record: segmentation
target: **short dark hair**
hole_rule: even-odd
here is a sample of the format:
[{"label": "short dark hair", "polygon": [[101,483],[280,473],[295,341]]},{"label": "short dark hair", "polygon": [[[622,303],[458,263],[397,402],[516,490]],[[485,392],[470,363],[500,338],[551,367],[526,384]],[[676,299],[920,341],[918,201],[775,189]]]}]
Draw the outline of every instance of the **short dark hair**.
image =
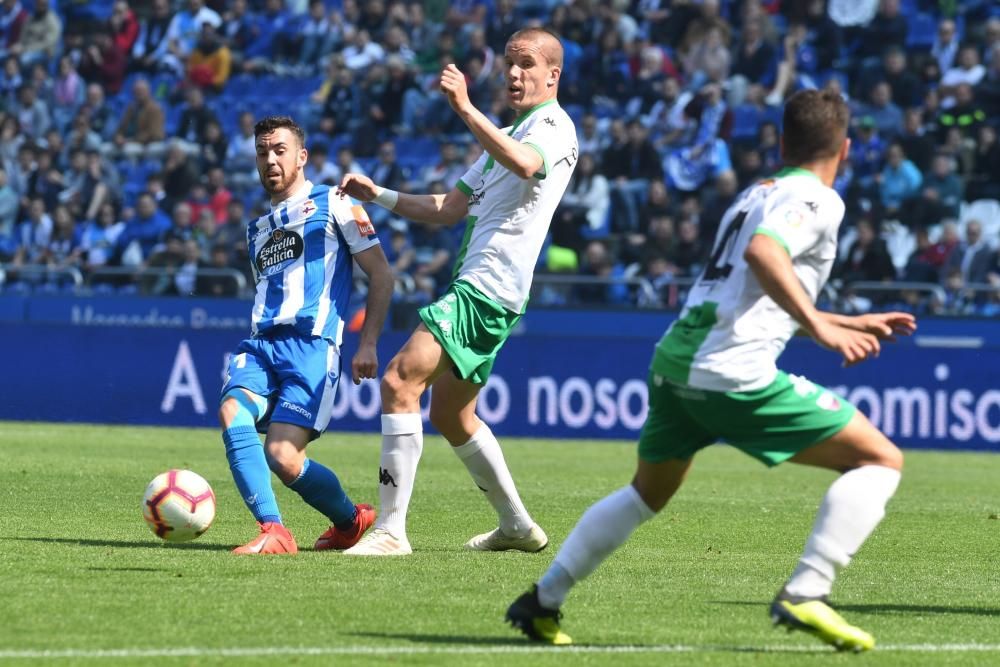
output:
[{"label": "short dark hair", "polygon": [[564,55],[560,37],[556,32],[546,27],[538,26],[530,26],[516,31],[508,38],[507,44],[523,40],[536,40],[548,43],[551,49],[546,49],[543,45],[542,52],[548,64],[562,67]]},{"label": "short dark hair", "polygon": [[782,147],[782,159],[789,166],[806,164],[819,160],[832,158],[839,154],[846,138],[850,116],[849,108],[839,93],[831,90],[803,90],[793,95],[786,104],[783,112]]},{"label": "short dark hair", "polygon": [[300,147],[305,147],[305,133],[301,126],[293,119],[287,116],[268,116],[257,122],[254,128],[254,134],[255,140],[262,135],[269,134],[280,128],[285,128],[294,134],[298,141]]}]

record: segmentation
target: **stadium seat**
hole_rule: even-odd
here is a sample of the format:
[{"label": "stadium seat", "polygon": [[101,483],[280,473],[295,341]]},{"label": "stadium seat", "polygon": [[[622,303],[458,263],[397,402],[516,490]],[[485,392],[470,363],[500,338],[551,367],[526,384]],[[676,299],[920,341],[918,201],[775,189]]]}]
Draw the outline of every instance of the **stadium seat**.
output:
[{"label": "stadium seat", "polygon": [[906,45],[910,48],[928,49],[932,46],[936,36],[937,23],[934,17],[926,13],[919,12],[907,14],[909,26],[907,41]]},{"label": "stadium seat", "polygon": [[961,231],[964,237],[965,227],[969,220],[977,220],[982,224],[983,237],[989,242],[995,244],[1000,235],[1000,202],[989,199],[982,199],[963,205],[960,214]]}]

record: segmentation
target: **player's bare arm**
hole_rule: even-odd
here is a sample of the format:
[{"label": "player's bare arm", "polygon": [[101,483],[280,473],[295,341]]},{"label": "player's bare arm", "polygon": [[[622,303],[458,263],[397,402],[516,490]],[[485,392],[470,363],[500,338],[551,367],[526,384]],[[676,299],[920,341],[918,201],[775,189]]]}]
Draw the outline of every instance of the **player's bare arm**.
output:
[{"label": "player's bare arm", "polygon": [[[400,216],[420,223],[431,224],[453,225],[462,220],[468,212],[468,196],[455,187],[449,192],[443,195],[416,195],[404,193],[395,193],[398,197],[392,205],[387,207]],[[377,199],[385,190],[363,175],[349,173],[344,175],[339,187],[340,197],[350,196],[361,201],[387,205]]]},{"label": "player's bare arm", "polygon": [[784,310],[819,344],[842,355],[846,366],[853,365],[880,353],[879,339],[873,334],[844,327],[829,320],[816,309],[794,272],[792,262],[786,250],[775,240],[767,235],[755,234],[746,248],[744,258],[766,293]]},{"label": "player's bare arm", "polygon": [[917,328],[915,317],[911,313],[899,312],[873,313],[855,316],[846,316],[833,313],[821,312],[822,316],[829,321],[842,327],[875,335],[881,340],[894,341],[896,336],[902,335],[907,336],[911,335]]},{"label": "player's bare arm", "polygon": [[358,349],[352,360],[352,379],[357,386],[364,378],[376,379],[378,371],[378,362],[376,344],[382,330],[392,295],[394,282],[391,270],[383,251],[381,245],[375,245],[354,255],[354,259],[368,277],[369,281],[364,324],[361,329]]},{"label": "player's bare arm", "polygon": [[[544,167],[544,162],[540,153],[531,147],[513,139],[496,126],[469,101],[465,75],[454,64],[450,64],[442,71],[440,88],[447,97],[450,104],[488,154],[510,171],[523,179],[530,178]],[[533,57],[521,58],[521,68],[541,66]],[[508,68],[513,66],[508,58]]]}]

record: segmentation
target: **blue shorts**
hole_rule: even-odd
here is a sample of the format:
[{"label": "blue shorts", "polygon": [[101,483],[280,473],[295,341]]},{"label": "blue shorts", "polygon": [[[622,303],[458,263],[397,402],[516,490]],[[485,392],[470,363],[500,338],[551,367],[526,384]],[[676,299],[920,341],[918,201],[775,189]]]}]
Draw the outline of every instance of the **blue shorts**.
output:
[{"label": "blue shorts", "polygon": [[258,430],[264,433],[271,422],[289,423],[313,430],[313,440],[326,428],[330,420],[341,372],[341,356],[337,345],[321,337],[304,337],[289,326],[268,333],[266,337],[246,339],[239,344],[230,360],[223,395],[231,389],[239,387],[268,398],[269,405],[268,412],[257,423]]}]

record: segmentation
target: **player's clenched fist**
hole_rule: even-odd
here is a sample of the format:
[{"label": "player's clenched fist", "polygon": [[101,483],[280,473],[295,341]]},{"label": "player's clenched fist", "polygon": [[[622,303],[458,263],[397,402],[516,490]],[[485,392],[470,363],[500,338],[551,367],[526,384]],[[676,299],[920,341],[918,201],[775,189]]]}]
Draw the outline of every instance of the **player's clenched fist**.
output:
[{"label": "player's clenched fist", "polygon": [[441,77],[440,90],[447,96],[449,103],[454,110],[458,111],[470,104],[465,75],[453,64],[448,64],[442,72]]},{"label": "player's clenched fist", "polygon": [[379,188],[366,176],[359,174],[347,173],[343,177],[338,189],[338,193],[340,197],[349,196],[362,201],[369,202],[377,196]]},{"label": "player's clenched fist", "polygon": [[377,377],[378,361],[375,345],[361,345],[352,360],[352,378],[355,385],[359,385],[362,379],[373,379]]}]

